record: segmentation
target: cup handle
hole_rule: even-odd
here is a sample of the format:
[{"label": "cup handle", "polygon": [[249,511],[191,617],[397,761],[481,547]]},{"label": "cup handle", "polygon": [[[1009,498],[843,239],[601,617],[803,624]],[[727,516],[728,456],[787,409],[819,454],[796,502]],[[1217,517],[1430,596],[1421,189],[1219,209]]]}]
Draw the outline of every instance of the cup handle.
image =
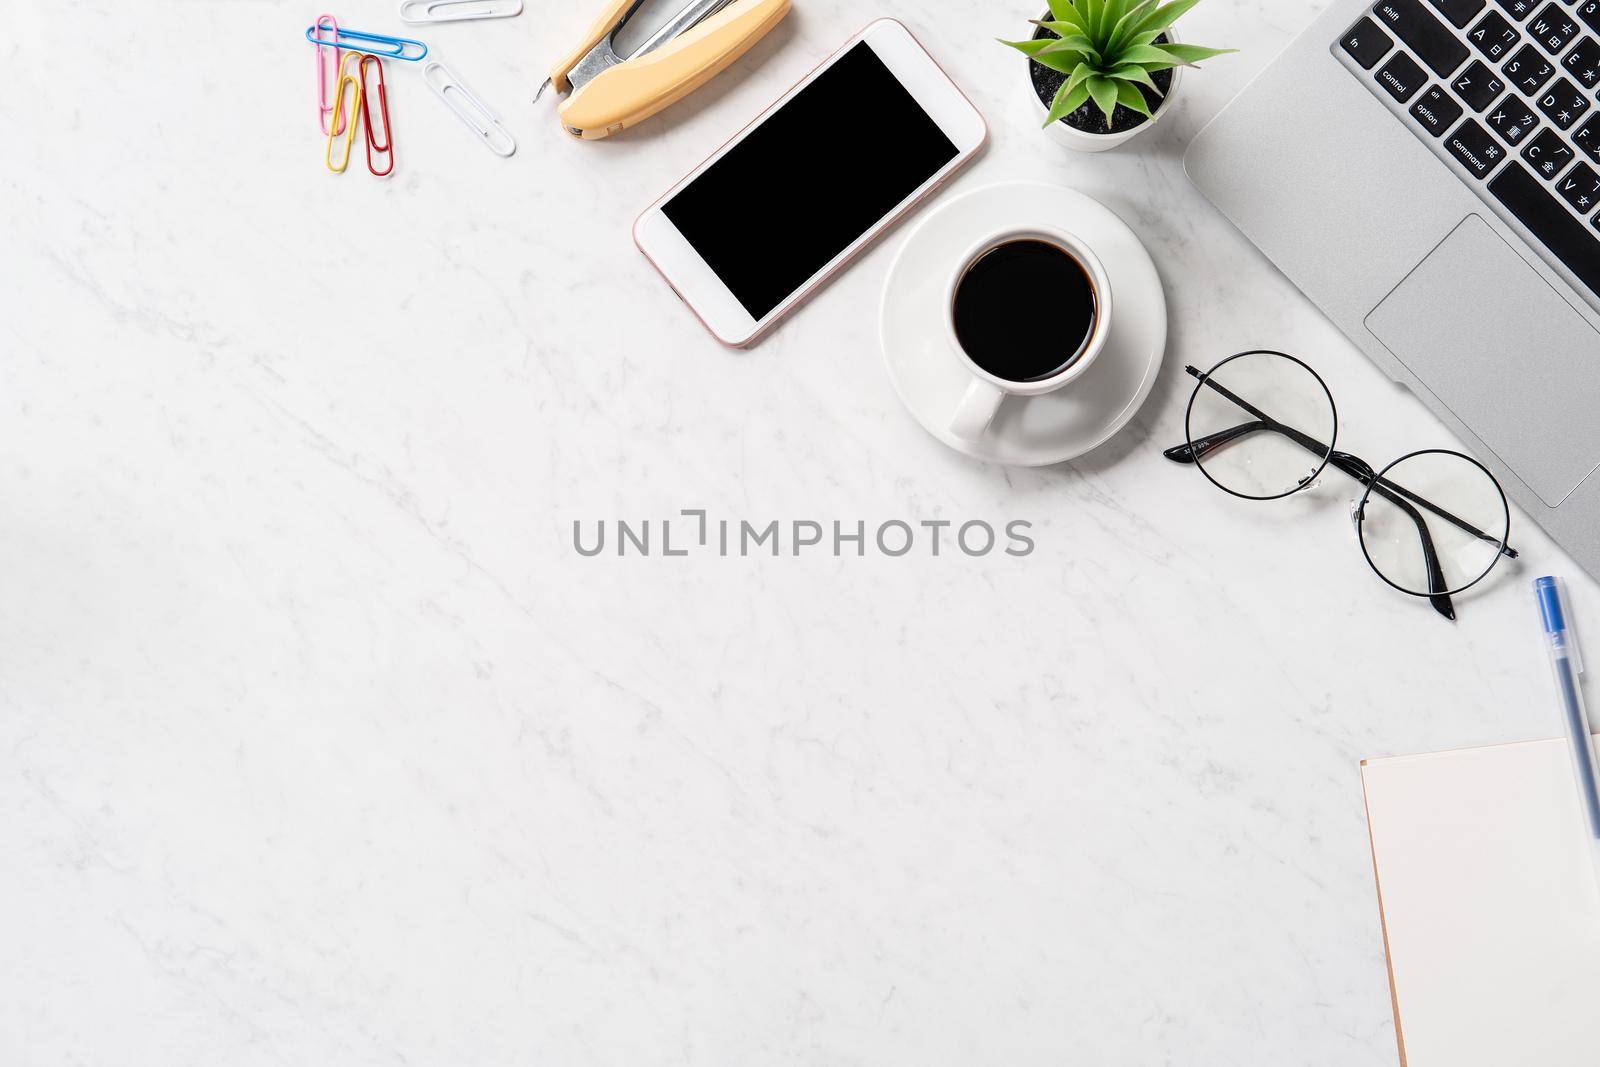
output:
[{"label": "cup handle", "polygon": [[1006,393],[991,383],[975,377],[970,383],[949,425],[950,432],[960,439],[971,442],[978,441],[994,418]]}]

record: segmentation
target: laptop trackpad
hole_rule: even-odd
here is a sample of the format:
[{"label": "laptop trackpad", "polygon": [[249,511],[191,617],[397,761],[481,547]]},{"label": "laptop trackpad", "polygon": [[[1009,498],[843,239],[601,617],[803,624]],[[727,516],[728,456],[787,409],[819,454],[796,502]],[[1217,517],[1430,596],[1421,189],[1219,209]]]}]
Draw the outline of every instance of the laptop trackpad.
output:
[{"label": "laptop trackpad", "polygon": [[[1555,507],[1590,474],[1600,457],[1600,334],[1477,215],[1467,217],[1366,319],[1366,326],[1469,428],[1550,507]],[[1538,336],[1539,348],[1530,347],[1529,337]]]}]

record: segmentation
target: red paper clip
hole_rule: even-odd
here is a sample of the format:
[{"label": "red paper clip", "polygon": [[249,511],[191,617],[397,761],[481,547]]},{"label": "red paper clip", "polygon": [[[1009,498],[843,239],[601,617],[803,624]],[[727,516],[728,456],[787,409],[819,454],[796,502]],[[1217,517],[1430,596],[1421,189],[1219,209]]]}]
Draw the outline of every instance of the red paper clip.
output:
[{"label": "red paper clip", "polygon": [[[361,81],[361,110],[365,131],[367,165],[370,173],[380,177],[387,176],[393,172],[395,161],[382,62],[378,57],[370,54],[361,58],[359,70]],[[367,83],[368,62],[377,68],[377,81],[376,96],[382,121],[383,143],[378,144],[375,125],[370,112],[370,102],[374,97],[374,93]],[[374,154],[389,156],[387,169],[380,171],[374,166]]]}]

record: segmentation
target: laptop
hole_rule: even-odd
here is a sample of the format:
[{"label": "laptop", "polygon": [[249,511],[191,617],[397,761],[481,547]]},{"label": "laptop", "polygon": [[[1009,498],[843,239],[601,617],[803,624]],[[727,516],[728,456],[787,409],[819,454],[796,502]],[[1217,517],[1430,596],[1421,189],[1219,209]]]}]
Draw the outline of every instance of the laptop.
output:
[{"label": "laptop", "polygon": [[1600,573],[1600,219],[1600,0],[1334,0],[1326,11],[1196,137],[1184,160],[1190,180],[1383,370],[1422,399],[1500,479],[1508,494],[1593,576]]}]

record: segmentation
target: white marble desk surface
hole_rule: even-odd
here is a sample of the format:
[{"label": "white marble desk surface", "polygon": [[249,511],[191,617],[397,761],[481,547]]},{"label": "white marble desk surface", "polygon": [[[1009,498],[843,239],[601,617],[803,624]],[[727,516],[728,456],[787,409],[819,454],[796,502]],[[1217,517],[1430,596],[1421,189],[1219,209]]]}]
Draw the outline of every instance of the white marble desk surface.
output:
[{"label": "white marble desk surface", "polygon": [[[1391,385],[1185,183],[1182,147],[1319,5],[1208,0],[1183,22],[1190,40],[1245,49],[1185,80],[1181,111],[1154,136],[1106,157],[1073,156],[1034,130],[1017,59],[990,39],[1020,32],[1028,4],[811,1],[710,89],[615,143],[569,144],[533,86],[598,5],[532,1],[517,20],[434,28],[425,38],[504,118],[520,148],[506,161],[477,146],[408,68],[389,71],[400,168],[391,182],[323,170],[305,27],[318,9],[279,2],[64,2],[8,6],[0,67],[0,863],[0,1061],[10,1064],[814,1065],[1393,1064],[1396,1059],[1357,767],[1363,757],[1547,736],[1557,731],[1526,582],[1574,565],[1518,513],[1513,535],[1527,557],[1446,623],[1369,575],[1345,515],[1351,488],[1332,475],[1311,498],[1272,506],[1233,501],[1158,453],[1181,436],[1182,366],[1262,343],[1295,349],[1321,368],[1342,405],[1342,444],[1375,460],[1453,441],[1417,402]],[[1161,266],[1173,320],[1167,370],[1142,415],[1111,445],[1063,469],[1007,470],[973,463],[933,442],[896,403],[876,343],[877,299],[900,229],[756,350],[735,355],[712,343],[631,246],[636,211],[848,35],[879,13],[901,16],[971,94],[993,125],[992,148],[955,189],[1021,176],[1059,181],[1103,199],[1139,231]],[[659,517],[697,506],[725,519],[1030,519],[1039,547],[1031,557],[581,559],[570,546],[573,519]],[[403,32],[389,0],[334,9],[347,26]],[[1585,578],[1575,588],[1594,622],[1600,591]]]}]

